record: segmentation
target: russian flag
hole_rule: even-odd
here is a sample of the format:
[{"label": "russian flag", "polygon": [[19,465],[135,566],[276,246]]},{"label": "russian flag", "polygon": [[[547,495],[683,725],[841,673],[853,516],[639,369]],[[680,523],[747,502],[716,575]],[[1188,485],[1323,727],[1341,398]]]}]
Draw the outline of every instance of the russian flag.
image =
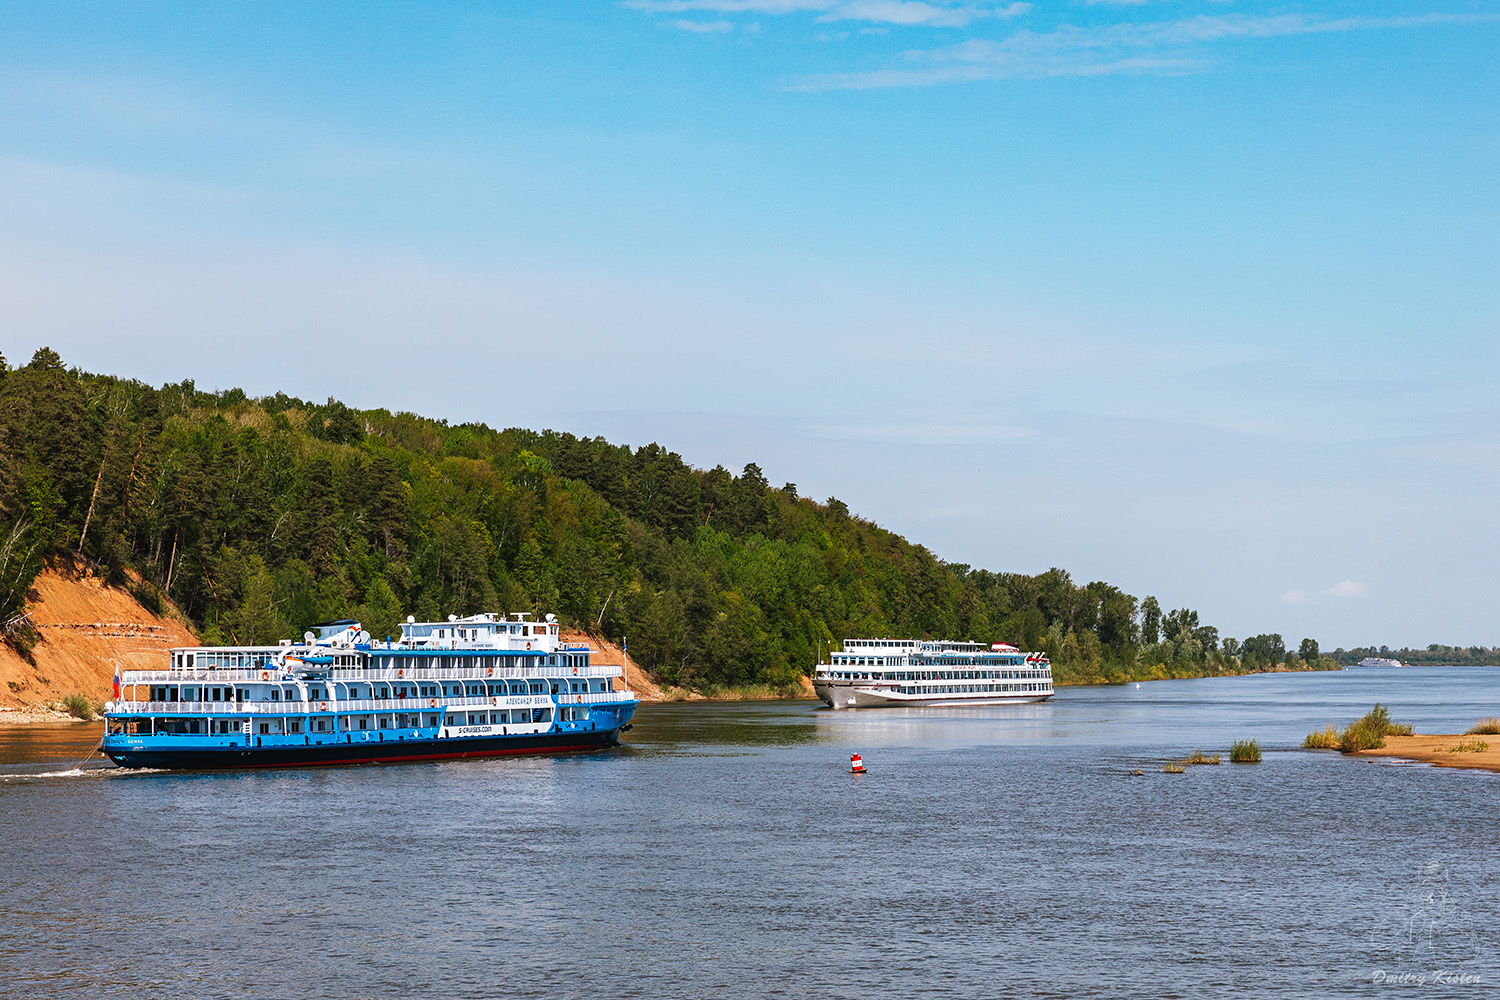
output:
[{"label": "russian flag", "polygon": [[121,684],[118,664],[116,663],[113,680],[113,698],[118,701],[121,696]]}]

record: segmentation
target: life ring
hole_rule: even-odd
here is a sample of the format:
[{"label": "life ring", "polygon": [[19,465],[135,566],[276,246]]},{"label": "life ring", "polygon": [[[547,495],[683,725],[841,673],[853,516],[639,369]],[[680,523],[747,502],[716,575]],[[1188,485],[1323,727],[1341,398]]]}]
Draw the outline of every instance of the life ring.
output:
[{"label": "life ring", "polygon": [[572,673],[575,675],[579,674],[578,673],[578,669],[576,666],[572,668]]},{"label": "life ring", "polygon": [[327,701],[320,702],[319,711],[328,711],[328,705]]},{"label": "life ring", "polygon": [[397,674],[397,678],[404,678],[404,669],[398,669]]},{"label": "life ring", "polygon": [[498,704],[498,700],[496,697],[492,697],[491,702],[492,700],[492,705],[496,705]]},{"label": "life ring", "polygon": [[429,698],[429,707],[436,707],[436,698]]},{"label": "life ring", "polygon": [[270,676],[268,671],[262,671],[259,678],[263,681],[269,680],[269,676]]},{"label": "life ring", "polygon": [[487,671],[487,676],[493,677],[494,673],[494,667],[489,667]]},{"label": "life ring", "polygon": [[526,644],[526,649],[530,651],[532,643],[529,640]]},{"label": "life ring", "polygon": [[580,704],[583,700],[581,695],[577,695],[575,700]]}]

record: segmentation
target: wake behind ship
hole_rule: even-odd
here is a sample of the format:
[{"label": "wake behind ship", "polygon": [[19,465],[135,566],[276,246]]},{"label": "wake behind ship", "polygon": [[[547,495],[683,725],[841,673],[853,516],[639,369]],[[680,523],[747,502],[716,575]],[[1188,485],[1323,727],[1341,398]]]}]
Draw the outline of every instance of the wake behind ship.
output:
[{"label": "wake behind ship", "polygon": [[127,672],[116,680],[115,700],[106,705],[102,751],[122,767],[208,769],[387,762],[581,751],[617,745],[640,701],[622,683],[623,667],[591,665],[588,647],[562,644],[554,615],[534,622],[529,615],[482,614],[440,622],[406,621],[399,640],[374,643],[357,621],[340,621],[317,627],[298,642],[284,640],[277,646],[172,648],[165,670]]},{"label": "wake behind ship", "polygon": [[885,639],[852,639],[844,641],[842,651],[830,653],[829,662],[816,665],[813,681],[815,692],[826,704],[835,709],[888,706],[951,707],[1045,701],[1054,695],[1050,663],[1043,653],[1023,653],[1015,647],[998,642],[988,649],[979,643]]}]

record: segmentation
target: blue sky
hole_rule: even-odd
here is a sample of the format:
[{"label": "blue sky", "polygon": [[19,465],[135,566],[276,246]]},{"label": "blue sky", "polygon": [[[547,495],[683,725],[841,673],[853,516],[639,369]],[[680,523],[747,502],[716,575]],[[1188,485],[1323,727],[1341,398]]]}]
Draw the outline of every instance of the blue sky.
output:
[{"label": "blue sky", "polygon": [[1271,630],[1334,644],[1500,643],[1496,585],[1500,426],[1491,382],[1500,350],[1500,0],[1357,2],[924,3],[901,0],[630,0],[613,4],[0,3],[0,350],[15,363],[46,342],[73,365],[161,382],[298,394],[505,426],[550,426],[638,445],[656,439],[697,465],[759,463],[773,481],[846,503],[955,562],[1034,573],[1052,565],[1198,610],[1232,636]]}]

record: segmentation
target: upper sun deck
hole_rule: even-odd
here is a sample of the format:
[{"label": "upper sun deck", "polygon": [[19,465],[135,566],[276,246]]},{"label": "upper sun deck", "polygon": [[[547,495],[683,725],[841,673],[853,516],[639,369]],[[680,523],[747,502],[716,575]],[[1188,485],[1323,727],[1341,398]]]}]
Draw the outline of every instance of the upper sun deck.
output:
[{"label": "upper sun deck", "polygon": [[512,614],[508,617],[489,613],[464,617],[450,616],[447,621],[431,622],[418,622],[411,616],[401,626],[402,635],[392,648],[425,649],[534,650],[555,651],[559,646],[560,626],[552,614],[546,615],[544,621],[533,621],[529,613]]},{"label": "upper sun deck", "polygon": [[[395,668],[393,658],[433,655],[441,658],[443,666],[457,666],[465,653],[476,654],[469,666],[485,663],[518,667],[524,662],[540,667],[587,666],[588,647],[563,644],[554,614],[536,622],[528,612],[505,616],[489,613],[461,617],[452,615],[445,621],[418,622],[412,617],[400,625],[401,635],[375,641],[358,621],[347,619],[315,625],[298,640],[283,639],[276,645],[214,646],[178,647],[170,649],[167,673],[200,674],[205,671],[324,671],[345,668]],[[512,653],[516,656],[497,658],[496,653]],[[153,676],[164,671],[146,671]]]},{"label": "upper sun deck", "polygon": [[834,656],[908,655],[913,653],[934,654],[947,653],[971,655],[990,651],[982,643],[941,640],[883,639],[847,639],[842,644],[842,653],[830,654]]}]

